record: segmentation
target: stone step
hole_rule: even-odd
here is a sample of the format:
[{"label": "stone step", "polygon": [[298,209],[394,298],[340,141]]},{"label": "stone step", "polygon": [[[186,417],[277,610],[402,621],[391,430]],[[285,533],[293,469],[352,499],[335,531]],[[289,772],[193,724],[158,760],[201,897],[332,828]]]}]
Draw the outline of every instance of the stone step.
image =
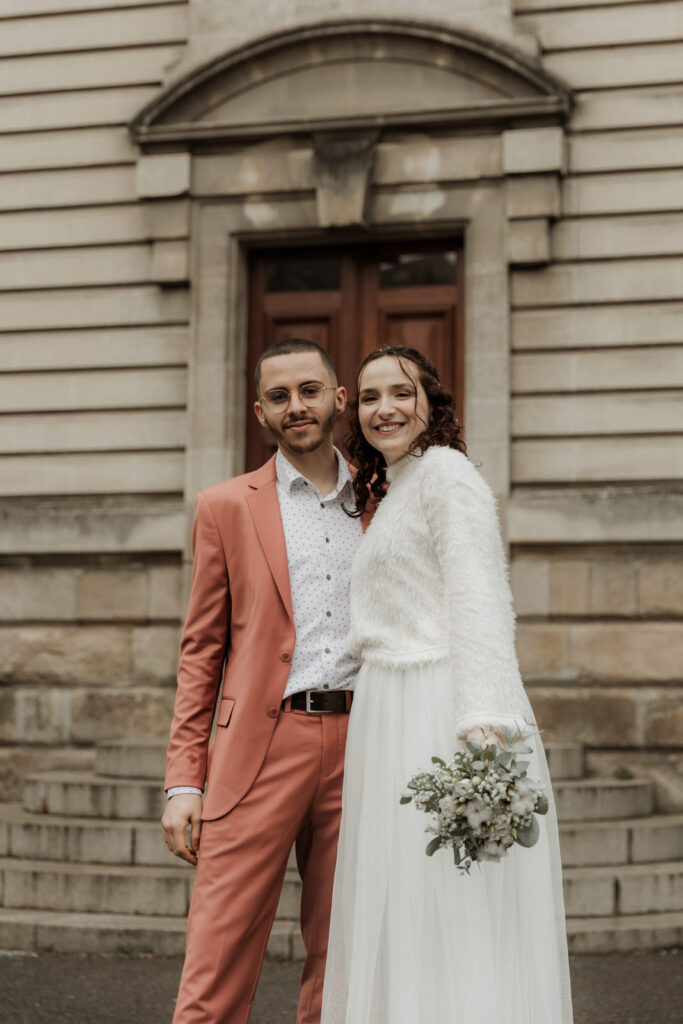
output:
[{"label": "stone step", "polygon": [[26,777],[23,794],[23,806],[27,811],[58,815],[115,819],[126,819],[159,820],[167,800],[159,782],[144,779],[109,779],[85,772],[48,772],[34,774]]},{"label": "stone step", "polygon": [[623,916],[683,911],[683,861],[652,864],[618,865],[591,867],[566,868],[563,873],[565,909],[567,917],[592,917]]},{"label": "stone step", "polygon": [[[117,819],[127,818],[158,821],[162,814],[166,799],[159,783],[149,779],[105,777],[85,772],[54,772],[30,774],[24,783],[23,807],[30,812],[72,816]],[[654,788],[651,781],[642,779],[626,780],[592,778],[559,780],[553,784],[559,819],[567,821],[600,820],[651,815],[654,808]]]},{"label": "stone step", "polygon": [[582,821],[640,817],[652,814],[654,807],[654,787],[651,781],[642,779],[624,780],[593,778],[577,780],[561,780],[554,783],[553,788],[559,821]]},{"label": "stone step", "polygon": [[[48,951],[70,953],[183,955],[185,948],[186,924],[184,918],[100,913],[73,913],[24,909],[0,909],[0,946],[3,950]],[[303,960],[303,946],[298,927],[294,923],[275,921],[267,947],[267,956],[272,959]]]},{"label": "stone step", "polygon": [[569,952],[575,954],[592,954],[641,952],[683,947],[683,912],[666,913],[620,916],[573,918],[567,919],[567,935]]},{"label": "stone step", "polygon": [[119,819],[106,820],[97,818],[63,817],[26,811],[19,804],[0,804],[0,856],[78,863],[157,865],[170,867],[179,865],[179,861],[166,847],[159,822]]},{"label": "stone step", "polygon": [[584,775],[584,754],[582,745],[578,744],[548,743],[545,748],[550,773],[552,780],[579,779]]},{"label": "stone step", "polygon": [[[189,908],[194,872],[192,865],[183,865],[177,858],[175,867],[83,863],[74,864],[45,860],[26,860],[6,856],[0,859],[0,905],[8,909],[30,909],[63,912],[185,916]],[[276,915],[279,920],[299,920],[300,884],[298,873],[291,866],[286,872]]]},{"label": "stone step", "polygon": [[[94,770],[97,775],[121,778],[153,779],[161,785],[165,776],[166,740],[149,739],[149,741],[131,740],[120,740],[102,741],[97,744]],[[579,744],[557,743],[547,743],[546,754],[552,779],[577,779],[583,777],[584,765],[583,747]]]},{"label": "stone step", "polygon": [[3,857],[0,861],[0,904],[6,908],[63,911],[152,915],[161,912],[165,915],[184,917],[188,910],[194,872],[188,867],[169,868],[122,865],[67,864],[53,861],[25,860]]},{"label": "stone step", "polygon": [[[178,866],[178,860],[167,850],[158,821],[118,820],[78,817],[62,817],[25,811],[19,804],[0,804],[0,856],[84,863]],[[683,859],[683,814],[662,814],[642,818],[560,823],[560,835],[563,863],[566,867],[651,862]]]},{"label": "stone step", "polygon": [[[185,923],[183,919],[171,917],[147,917],[142,915],[66,913],[31,910],[11,910],[0,908],[0,949],[32,952],[47,951],[71,953],[183,955],[185,945]],[[570,954],[641,951],[674,948],[683,945],[683,913],[673,912],[663,914],[574,918],[567,920],[567,935]],[[303,960],[303,945],[297,923],[275,920],[266,955],[272,959]]]},{"label": "stone step", "polygon": [[[671,911],[683,911],[683,861],[652,864],[614,865],[595,867],[567,868],[563,871],[565,910],[568,918],[661,913]],[[295,872],[288,872],[278,913],[279,917],[294,920],[298,917],[300,882]]]},{"label": "stone step", "polygon": [[671,861],[683,858],[683,814],[657,814],[649,817],[629,819],[614,819],[605,821],[561,822],[559,827],[562,859],[564,867]]},{"label": "stone step", "polygon": [[137,740],[116,740],[99,742],[96,749],[94,770],[97,775],[127,778],[148,779],[153,780],[161,787],[164,778],[167,740],[150,739],[144,742]]}]

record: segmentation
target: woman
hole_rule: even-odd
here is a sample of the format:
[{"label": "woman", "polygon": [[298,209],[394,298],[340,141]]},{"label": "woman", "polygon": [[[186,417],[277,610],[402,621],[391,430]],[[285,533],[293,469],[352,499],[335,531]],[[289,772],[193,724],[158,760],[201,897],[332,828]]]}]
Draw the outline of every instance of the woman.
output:
[{"label": "woman", "polygon": [[351,424],[350,453],[358,468],[355,483],[358,512],[377,506],[352,568],[350,647],[361,660],[347,744],[343,807],[321,1024],[562,1024],[572,1021],[557,824],[543,748],[537,733],[531,735],[528,775],[546,783],[551,809],[541,821],[541,837],[531,850],[514,846],[500,863],[474,865],[469,875],[459,874],[447,850],[426,858],[425,817],[398,801],[411,775],[429,767],[432,754],[449,759],[464,738],[495,735],[503,727],[514,734],[535,722],[521,682],[514,647],[514,618],[494,500],[488,486],[467,458],[451,400],[431,363],[413,348],[389,347],[371,353],[360,368]]}]

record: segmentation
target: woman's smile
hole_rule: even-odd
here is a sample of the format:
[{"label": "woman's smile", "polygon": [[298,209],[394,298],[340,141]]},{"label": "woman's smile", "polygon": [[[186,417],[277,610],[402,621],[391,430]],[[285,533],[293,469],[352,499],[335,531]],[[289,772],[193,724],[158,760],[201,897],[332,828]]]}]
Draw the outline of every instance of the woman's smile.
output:
[{"label": "woman's smile", "polygon": [[406,424],[402,423],[395,422],[391,423],[387,423],[379,424],[373,428],[379,432],[384,434],[393,433],[402,428]]}]

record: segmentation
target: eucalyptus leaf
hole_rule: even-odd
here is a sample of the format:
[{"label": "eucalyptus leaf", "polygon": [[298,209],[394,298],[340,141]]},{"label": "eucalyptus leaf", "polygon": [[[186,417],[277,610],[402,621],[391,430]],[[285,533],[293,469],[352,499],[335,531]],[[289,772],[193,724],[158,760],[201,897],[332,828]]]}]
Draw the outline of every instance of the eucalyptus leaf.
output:
[{"label": "eucalyptus leaf", "polygon": [[426,854],[431,857],[440,847],[441,841],[439,837],[434,837],[428,844],[426,848]]},{"label": "eucalyptus leaf", "polygon": [[402,795],[400,799],[400,804],[403,805],[407,804],[413,801],[411,796]]},{"label": "eucalyptus leaf", "polygon": [[466,746],[471,753],[476,755],[480,754],[481,750],[481,745],[473,741],[468,740],[464,742]]},{"label": "eucalyptus leaf", "polygon": [[532,815],[530,823],[526,828],[521,829],[517,829],[517,835],[516,840],[518,844],[526,848],[529,848],[535,845],[539,837],[540,831],[538,820]]},{"label": "eucalyptus leaf", "polygon": [[523,742],[517,741],[510,746],[510,750],[514,753],[519,753],[526,754],[532,752],[532,748]]},{"label": "eucalyptus leaf", "polygon": [[538,799],[536,805],[534,809],[535,813],[543,815],[547,813],[549,809],[549,803],[547,795],[541,795]]}]

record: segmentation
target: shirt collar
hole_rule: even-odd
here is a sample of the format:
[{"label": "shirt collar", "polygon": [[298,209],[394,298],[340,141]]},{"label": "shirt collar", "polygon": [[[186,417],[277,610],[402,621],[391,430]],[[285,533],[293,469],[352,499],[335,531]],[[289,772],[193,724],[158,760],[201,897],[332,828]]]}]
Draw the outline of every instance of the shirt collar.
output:
[{"label": "shirt collar", "polygon": [[[309,483],[300,471],[295,468],[278,448],[275,464],[277,482],[290,492],[296,481],[303,481]],[[350,487],[352,483],[352,477],[347,462],[335,446],[334,451],[337,458],[338,471],[336,487],[329,495],[322,495],[323,498],[337,498],[346,487]]]}]

